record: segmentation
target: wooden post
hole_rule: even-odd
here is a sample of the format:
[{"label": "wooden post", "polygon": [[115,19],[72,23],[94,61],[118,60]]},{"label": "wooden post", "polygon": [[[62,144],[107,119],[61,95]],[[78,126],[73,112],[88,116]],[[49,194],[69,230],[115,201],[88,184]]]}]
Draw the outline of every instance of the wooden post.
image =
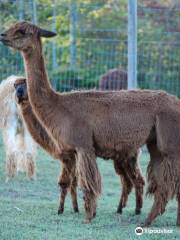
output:
[{"label": "wooden post", "polygon": [[128,89],[133,89],[137,88],[137,0],[128,0]]}]

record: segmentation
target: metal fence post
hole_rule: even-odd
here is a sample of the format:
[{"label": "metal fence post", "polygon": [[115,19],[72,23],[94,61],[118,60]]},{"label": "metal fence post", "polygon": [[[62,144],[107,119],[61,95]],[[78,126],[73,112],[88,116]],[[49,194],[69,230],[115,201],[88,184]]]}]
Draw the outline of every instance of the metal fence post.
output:
[{"label": "metal fence post", "polygon": [[[52,41],[52,65],[53,71],[56,71],[58,66],[57,61],[57,50],[55,41],[56,40]],[[56,0],[54,0],[53,3],[53,15],[52,30],[54,32],[56,32],[56,6],[57,8],[56,4]],[[52,82],[53,88],[56,89],[57,83],[56,81],[58,80],[54,78],[53,77]]]},{"label": "metal fence post", "polygon": [[132,89],[137,88],[137,0],[128,0],[128,89]]},{"label": "metal fence post", "polygon": [[76,33],[77,17],[77,5],[76,0],[71,0],[70,3],[70,39],[71,43],[70,50],[70,56],[71,56],[70,60],[70,64],[71,68],[75,68],[77,55],[76,42]]},{"label": "metal fence post", "polygon": [[[56,50],[56,45],[54,41],[52,43],[52,63],[53,69],[56,69],[57,65],[57,61]],[[53,10],[53,15],[52,30],[54,32],[56,32],[56,6],[57,8],[56,3],[56,1],[54,1]]]},{"label": "metal fence post", "polygon": [[21,22],[24,18],[24,4],[23,0],[20,0],[19,3],[19,8],[18,13],[19,11],[19,17],[18,17]]},{"label": "metal fence post", "polygon": [[33,0],[32,5],[33,3],[33,23],[36,24],[37,24],[37,5],[36,0]]}]

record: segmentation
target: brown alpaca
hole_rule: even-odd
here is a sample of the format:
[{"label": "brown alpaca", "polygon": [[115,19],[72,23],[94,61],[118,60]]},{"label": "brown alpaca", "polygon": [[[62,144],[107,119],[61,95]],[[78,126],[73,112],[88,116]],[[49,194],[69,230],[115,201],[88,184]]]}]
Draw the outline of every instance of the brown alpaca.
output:
[{"label": "brown alpaca", "polygon": [[[51,139],[46,131],[42,126],[32,111],[32,109],[28,99],[26,84],[26,80],[24,78],[20,77],[15,80],[14,86],[16,90],[16,101],[20,109],[22,115],[28,129],[33,139],[45,150],[55,159],[61,160],[62,166],[62,171],[60,175],[58,183],[61,189],[60,202],[58,213],[60,214],[63,213],[64,209],[64,204],[65,200],[68,190],[70,190],[70,191],[74,212],[78,212],[77,191],[76,192],[77,185],[77,181],[75,173],[75,164],[71,164],[75,162],[69,161],[69,165],[64,164],[60,157],[61,154],[57,147]],[[74,155],[70,156],[73,160],[74,156]]]},{"label": "brown alpaca", "polygon": [[110,70],[102,76],[99,82],[99,89],[102,90],[118,90],[127,89],[127,72],[125,70],[116,68],[117,69],[112,69]]},{"label": "brown alpaca", "polygon": [[[33,111],[54,142],[61,152],[61,158],[65,160],[65,164],[70,159],[76,162],[76,166],[79,184],[83,190],[86,215],[86,222],[90,222],[96,211],[96,206],[97,198],[101,192],[101,180],[96,161],[96,156],[102,157],[106,159],[110,158],[117,162],[122,162],[126,159],[129,162],[143,144],[147,144],[150,152],[152,162],[156,162],[156,167],[152,169],[154,178],[157,185],[154,194],[154,203],[150,213],[144,224],[149,226],[155,218],[164,211],[167,203],[170,199],[177,195],[178,204],[180,204],[180,150],[179,146],[180,138],[180,103],[178,99],[161,91],[140,90],[132,91],[106,92],[86,91],[60,94],[55,92],[51,87],[46,73],[41,42],[41,37],[51,37],[56,34],[42,29],[28,22],[19,22],[5,32],[1,34],[0,40],[6,45],[12,47],[21,51],[24,61],[27,78],[28,94]],[[178,217],[177,224],[179,224],[180,215],[178,210]],[[70,158],[73,153],[75,156],[75,160]]]},{"label": "brown alpaca", "polygon": [[[16,98],[21,110],[22,115],[26,123],[28,129],[35,141],[43,148],[52,155],[55,159],[59,159],[62,162],[59,158],[60,154],[61,154],[53,142],[48,135],[45,129],[41,125],[36,117],[32,111],[32,109],[28,99],[27,89],[26,84],[26,80],[23,78],[17,78],[14,85],[16,90]],[[144,181],[137,163],[138,156],[135,155],[131,162],[126,162],[117,164],[117,162],[114,162],[114,166],[116,171],[120,176],[122,184],[123,189],[121,199],[117,211],[118,213],[122,213],[122,210],[126,205],[128,198],[128,194],[132,191],[132,187],[135,186],[136,198],[136,208],[135,213],[138,214],[140,213],[142,207],[143,195],[143,189]],[[71,165],[67,168],[63,163],[62,173],[59,182],[61,189],[60,205],[59,209],[59,213],[62,213],[64,209],[64,205],[65,197],[67,193],[67,189],[70,185],[73,207],[75,212],[78,211],[76,189],[77,185],[74,168],[72,173]]]}]

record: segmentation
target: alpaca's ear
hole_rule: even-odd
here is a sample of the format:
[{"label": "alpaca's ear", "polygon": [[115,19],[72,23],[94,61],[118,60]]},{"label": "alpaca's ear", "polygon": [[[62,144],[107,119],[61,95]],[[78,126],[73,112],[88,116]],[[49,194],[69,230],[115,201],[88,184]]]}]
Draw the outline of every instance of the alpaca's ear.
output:
[{"label": "alpaca's ear", "polygon": [[55,32],[53,32],[40,28],[39,31],[40,36],[42,37],[49,38],[53,37],[57,35]]}]

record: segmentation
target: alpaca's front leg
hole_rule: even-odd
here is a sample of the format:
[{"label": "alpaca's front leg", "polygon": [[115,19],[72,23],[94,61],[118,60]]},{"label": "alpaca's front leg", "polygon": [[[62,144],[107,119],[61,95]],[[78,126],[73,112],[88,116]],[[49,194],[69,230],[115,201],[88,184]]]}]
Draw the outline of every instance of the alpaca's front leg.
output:
[{"label": "alpaca's front leg", "polygon": [[118,161],[114,160],[114,166],[116,173],[120,176],[122,187],[122,192],[119,204],[117,209],[117,213],[122,213],[122,209],[127,206],[126,205],[128,200],[128,196],[129,194],[132,190],[133,185],[131,181],[126,172],[127,172],[127,167],[126,169],[123,165],[122,167],[123,161],[121,160]]},{"label": "alpaca's front leg", "polygon": [[135,214],[139,214],[141,213],[141,209],[143,205],[143,193],[145,182],[141,173],[141,171],[138,165],[137,159],[138,160],[137,156],[133,156],[135,157],[130,158],[127,163],[127,173],[132,182],[135,189],[136,199],[136,205]]},{"label": "alpaca's front leg", "polygon": [[138,174],[140,175],[137,175],[137,178],[135,182],[134,183],[135,188],[136,200],[136,205],[135,214],[139,214],[141,213],[141,209],[143,206],[143,195],[144,187],[145,183],[143,178],[140,172],[138,170],[137,173]]},{"label": "alpaca's front leg", "polygon": [[77,156],[76,154],[77,160],[77,166],[76,164],[78,174],[78,178],[80,186],[83,191],[84,197],[84,204],[86,215],[85,223],[90,223],[92,219],[96,214],[96,207],[97,199],[101,192],[101,178],[96,161],[96,159],[94,151],[90,151],[90,149],[77,149]]},{"label": "alpaca's front leg", "polygon": [[65,200],[68,190],[68,185],[67,185],[64,183],[61,182],[59,183],[60,187],[60,201],[58,210],[58,214],[62,214],[64,211],[64,206]]}]

